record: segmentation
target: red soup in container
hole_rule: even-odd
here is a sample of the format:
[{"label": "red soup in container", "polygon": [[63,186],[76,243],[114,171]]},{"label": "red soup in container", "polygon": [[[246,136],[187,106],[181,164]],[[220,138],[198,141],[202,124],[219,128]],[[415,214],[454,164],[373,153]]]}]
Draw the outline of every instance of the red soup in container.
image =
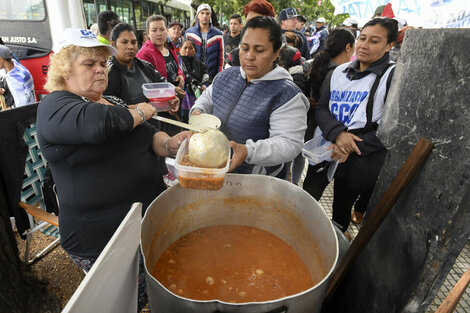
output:
[{"label": "red soup in container", "polygon": [[159,111],[169,111],[171,108],[169,102],[176,97],[175,91],[175,87],[171,84],[167,82],[160,83],[148,83],[142,85],[143,93],[149,100],[149,103],[155,107]]}]

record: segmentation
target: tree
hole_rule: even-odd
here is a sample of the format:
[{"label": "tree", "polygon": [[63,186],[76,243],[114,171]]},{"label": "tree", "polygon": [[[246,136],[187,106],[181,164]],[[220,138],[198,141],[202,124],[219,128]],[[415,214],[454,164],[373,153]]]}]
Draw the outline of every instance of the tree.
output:
[{"label": "tree", "polygon": [[328,24],[332,27],[338,26],[350,15],[346,14],[334,15],[335,7],[331,4],[330,0],[312,1],[304,0],[306,1],[296,1],[299,2],[298,6],[293,6],[298,9],[299,14],[303,15],[307,20],[314,22],[317,18],[322,17],[326,19]]},{"label": "tree", "polygon": [[[322,16],[326,18],[328,22],[331,26],[338,26],[349,16],[348,14],[334,15],[334,7],[329,0],[280,0],[276,1],[272,0],[268,0],[274,7],[277,14],[279,14],[282,9],[290,7],[296,8],[301,15],[305,16],[308,21],[313,21]],[[192,2],[193,7],[196,9],[202,3],[208,3],[213,10],[214,15],[216,15],[218,20],[220,18],[220,12],[224,16],[224,20],[236,13],[242,15],[243,6],[252,0],[197,0]],[[222,24],[220,20],[218,21]]]}]

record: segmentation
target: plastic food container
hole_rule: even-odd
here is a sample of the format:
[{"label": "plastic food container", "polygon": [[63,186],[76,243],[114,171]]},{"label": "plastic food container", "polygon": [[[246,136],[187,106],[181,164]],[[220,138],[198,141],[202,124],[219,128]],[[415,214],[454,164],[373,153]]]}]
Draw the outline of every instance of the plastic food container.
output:
[{"label": "plastic food container", "polygon": [[230,160],[230,147],[227,145],[227,162],[224,168],[204,168],[181,165],[183,158],[188,152],[189,141],[186,138],[181,145],[177,153],[175,166],[178,172],[178,177],[180,186],[186,188],[210,190],[217,190],[223,187],[225,175],[229,168]]},{"label": "plastic food container", "polygon": [[154,106],[158,111],[167,111],[171,109],[170,104],[169,106],[169,101],[175,98],[176,94],[175,93],[175,87],[171,84],[167,82],[163,82],[161,83],[148,83],[142,85],[143,93],[148,99],[150,104]]},{"label": "plastic food container", "polygon": [[321,135],[315,137],[304,144],[302,151],[302,155],[308,159],[310,164],[314,165],[320,163],[324,161],[332,161],[331,154],[333,150],[325,150],[333,144],[322,137]]}]

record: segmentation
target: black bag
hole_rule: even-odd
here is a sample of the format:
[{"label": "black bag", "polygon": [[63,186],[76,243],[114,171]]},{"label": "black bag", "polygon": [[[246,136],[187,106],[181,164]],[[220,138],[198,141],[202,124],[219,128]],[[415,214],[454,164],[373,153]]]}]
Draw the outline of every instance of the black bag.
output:
[{"label": "black bag", "polygon": [[46,169],[43,182],[42,180],[41,188],[46,209],[47,212],[52,213],[58,216],[59,212],[59,208],[57,199],[56,188],[49,165],[46,165]]}]

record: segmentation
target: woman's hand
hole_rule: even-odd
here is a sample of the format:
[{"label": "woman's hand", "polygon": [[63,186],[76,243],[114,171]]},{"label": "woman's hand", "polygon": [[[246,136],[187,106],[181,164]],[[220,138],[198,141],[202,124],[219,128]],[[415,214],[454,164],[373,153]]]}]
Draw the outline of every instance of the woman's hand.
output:
[{"label": "woman's hand", "polygon": [[174,115],[178,112],[180,104],[180,99],[177,97],[175,97],[175,98],[169,101],[169,104],[171,109],[169,111],[170,114]]},{"label": "woman's hand", "polygon": [[175,81],[178,82],[178,86],[179,88],[183,88],[184,84],[184,77],[182,75],[178,75]]},{"label": "woman's hand", "polygon": [[201,113],[201,111],[197,109],[196,109],[192,111],[191,116],[194,115],[200,115]]},{"label": "woman's hand", "polygon": [[141,103],[136,104],[138,105],[129,105],[129,111],[134,119],[134,128],[149,119],[154,115],[157,113],[156,108],[149,104],[150,103],[143,102]]},{"label": "woman's hand", "polygon": [[165,156],[174,157],[176,154],[181,144],[185,139],[189,139],[192,133],[189,131],[184,131],[179,133],[172,137],[164,132],[159,132],[155,134],[153,138],[153,142],[152,146],[155,153],[160,156]]},{"label": "woman's hand", "polygon": [[180,87],[175,87],[175,91],[178,98],[182,99],[186,94],[186,92]]},{"label": "woman's hand", "polygon": [[228,172],[231,172],[238,167],[244,162],[247,157],[248,153],[248,151],[245,145],[237,143],[234,141],[230,141],[229,144],[232,149],[233,149],[233,153]]},{"label": "woman's hand", "polygon": [[349,156],[349,154],[344,154],[339,148],[336,144],[334,144],[332,145],[325,150],[333,150],[331,156],[331,158],[335,161],[339,161],[339,163],[343,163],[346,162],[346,161]]},{"label": "woman's hand", "polygon": [[171,152],[168,154],[172,154],[169,156],[175,156],[181,144],[185,139],[189,139],[191,137],[192,133],[189,131],[184,131],[179,133],[172,137],[167,138],[165,142],[164,141],[164,145],[166,144],[168,151],[166,152]]},{"label": "woman's hand", "polygon": [[362,142],[363,140],[357,136],[351,133],[344,131],[343,131],[336,137],[335,142],[335,143],[338,147],[340,152],[344,154],[356,153],[361,156],[361,153],[355,142],[356,141]]},{"label": "woman's hand", "polygon": [[142,110],[145,115],[145,120],[147,120],[157,113],[156,110],[156,108],[150,104],[145,102],[142,102],[135,105],[128,105],[129,108],[135,110],[139,109]]},{"label": "woman's hand", "polygon": [[202,92],[206,90],[208,88],[204,85],[203,84],[200,88]]}]

